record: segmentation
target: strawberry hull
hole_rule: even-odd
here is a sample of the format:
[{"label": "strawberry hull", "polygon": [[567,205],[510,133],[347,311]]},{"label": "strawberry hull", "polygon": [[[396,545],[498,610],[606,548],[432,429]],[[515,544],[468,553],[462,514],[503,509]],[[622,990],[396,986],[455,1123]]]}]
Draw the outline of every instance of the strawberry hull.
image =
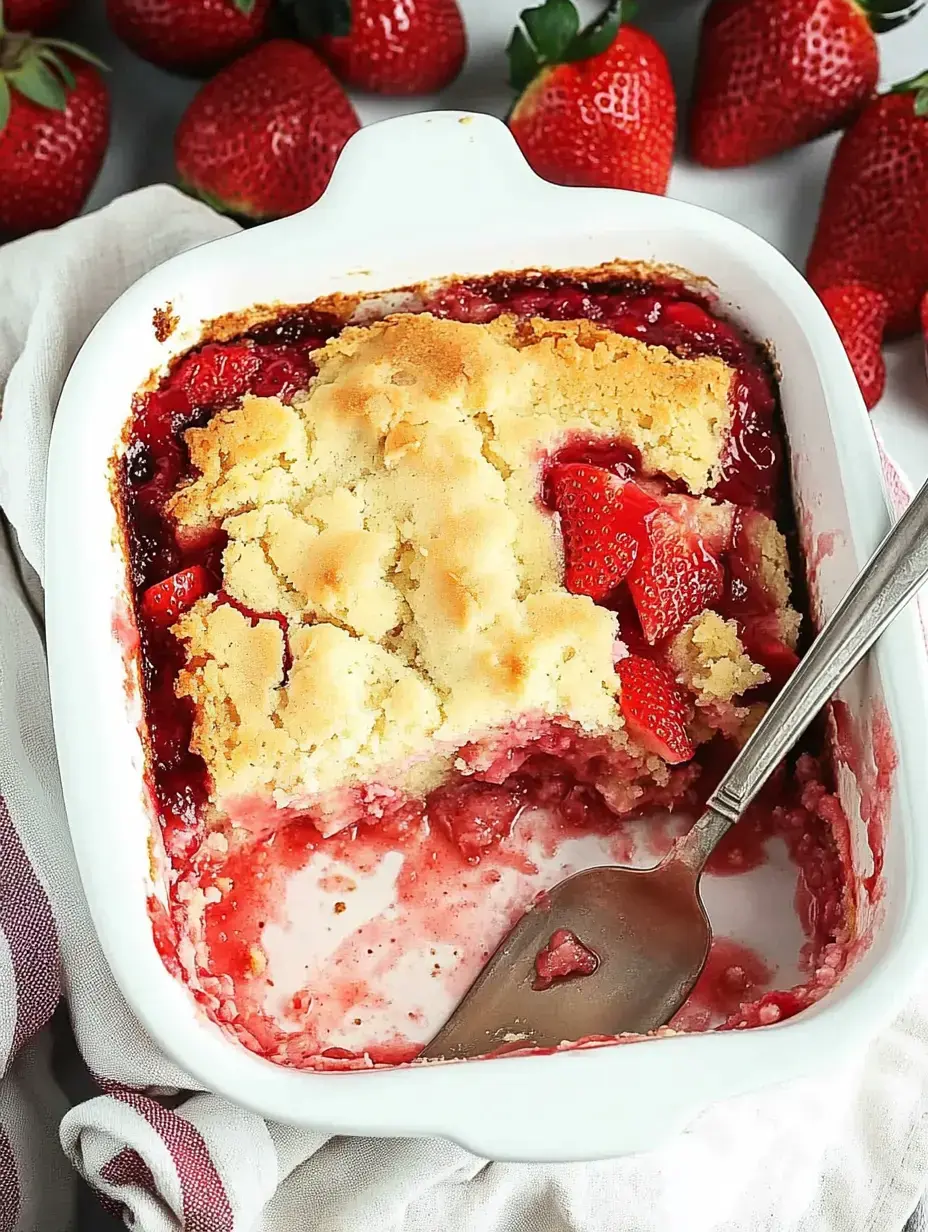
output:
[{"label": "strawberry hull", "polygon": [[[504,127],[485,117],[445,113],[375,125],[350,142],[321,201],[307,214],[184,254],[134,286],[99,324],[75,363],[62,397],[51,455],[47,568],[50,672],[63,783],[82,879],[105,953],[128,1002],[154,1038],[203,1084],[278,1120],[332,1132],[393,1135],[442,1134],[494,1159],[553,1160],[601,1158],[654,1146],[706,1104],[757,1087],[821,1071],[860,1047],[894,1012],[918,973],[928,919],[928,840],[910,805],[928,791],[916,735],[928,726],[923,651],[914,613],[905,614],[840,693],[848,711],[832,755],[839,769],[840,803],[808,766],[798,802],[783,812],[777,838],[747,822],[712,883],[716,931],[758,957],[741,963],[761,993],[763,972],[777,967],[776,991],[742,1018],[756,1028],[677,1035],[621,1045],[592,1040],[571,1051],[444,1065],[410,1065],[410,1036],[384,1033],[368,1056],[345,1044],[307,1071],[268,1049],[259,1015],[235,1029],[232,999],[217,980],[191,993],[164,968],[173,943],[161,909],[156,946],[147,899],[165,903],[167,862],[149,805],[138,649],[113,614],[127,605],[127,552],[110,485],[114,448],[121,456],[131,398],[153,370],[159,374],[201,337],[202,323],[234,312],[266,322],[254,304],[302,304],[334,295],[375,296],[384,288],[439,284],[453,274],[488,278],[499,271],[557,269],[574,278],[600,263],[658,277],[654,264],[697,271],[720,287],[721,304],[752,337],[770,340],[778,367],[794,500],[803,551],[818,563],[810,580],[812,612],[827,614],[883,533],[888,519],[879,494],[879,463],[853,373],[823,306],[794,269],[762,241],[729,221],[679,202],[619,193],[560,189],[531,176]],[[500,837],[474,865],[436,834],[429,850],[408,839],[406,871],[457,868],[460,919],[433,897],[433,924],[448,942],[449,981],[464,976],[451,960],[462,937],[487,945],[491,936],[463,901],[504,914],[538,887]],[[764,853],[772,842],[805,851],[808,833],[833,835],[833,856],[808,862],[807,885],[847,882],[853,900],[850,918],[839,890],[824,904],[829,929],[844,915],[851,932],[801,972],[799,952],[809,939],[794,916],[795,875],[785,885]],[[672,826],[652,820],[641,829],[608,836],[583,859],[656,858],[673,838]],[[511,801],[487,793],[488,812],[469,833],[476,846],[506,829]],[[328,919],[352,922],[354,909],[336,867],[327,868]],[[206,925],[228,936],[230,964],[252,961],[223,925],[223,904],[207,904]],[[776,892],[785,907],[747,936],[736,921],[756,920],[758,896]],[[304,873],[309,835],[292,832],[282,848],[296,878]],[[181,318],[167,342],[153,336],[152,311],[170,301]],[[195,799],[173,798],[178,847]],[[381,866],[377,853],[356,849],[355,872],[366,877]],[[382,187],[399,178],[410,188],[395,205]],[[290,1013],[303,1013],[312,990],[296,988]],[[171,758],[183,735],[164,731],[164,757]],[[366,901],[373,905],[383,880],[364,880]],[[198,1008],[227,1016],[233,1038]],[[415,933],[390,935],[415,956]],[[410,906],[409,879],[397,874],[397,892]],[[428,988],[452,995],[450,983],[429,978]],[[534,832],[541,852],[553,839],[542,827]],[[868,800],[868,825],[859,823],[861,797]],[[513,828],[537,824],[525,810]],[[332,1005],[349,991],[332,985]],[[327,1073],[335,1065],[368,1072]],[[814,554],[826,535],[832,550]],[[91,697],[96,724],[85,723]]]}]

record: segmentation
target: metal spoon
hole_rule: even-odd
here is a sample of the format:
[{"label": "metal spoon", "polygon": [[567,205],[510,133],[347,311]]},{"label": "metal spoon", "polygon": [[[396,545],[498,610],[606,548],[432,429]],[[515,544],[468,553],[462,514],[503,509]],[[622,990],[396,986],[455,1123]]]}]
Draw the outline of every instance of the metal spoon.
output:
[{"label": "metal spoon", "polygon": [[[706,961],[712,933],[699,893],[700,876],[711,852],[738,819],[805,728],[928,575],[928,487],[926,483],[871,558],[707,801],[705,812],[658,866],[645,870],[606,866],[577,873],[550,889],[512,928],[444,1027],[420,1055],[429,1058],[461,1058],[489,1053],[505,1045],[549,1047],[591,1036],[646,1033],[668,1022],[689,995]],[[599,961],[593,973],[561,979],[541,990],[536,988],[536,956],[560,929],[567,929]]]}]

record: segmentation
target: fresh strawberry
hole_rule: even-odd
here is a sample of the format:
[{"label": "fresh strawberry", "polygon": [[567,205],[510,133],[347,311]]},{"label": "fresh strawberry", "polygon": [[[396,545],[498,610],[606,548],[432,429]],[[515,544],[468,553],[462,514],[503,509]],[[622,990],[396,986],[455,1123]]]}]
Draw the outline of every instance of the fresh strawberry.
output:
[{"label": "fresh strawberry", "polygon": [[702,537],[683,526],[667,512],[660,511],[650,518],[647,527],[647,543],[643,547],[628,578],[628,585],[647,641],[652,645],[675,633],[691,618],[718,602],[724,590],[724,571],[719,561],[708,549]]},{"label": "fresh strawberry", "polygon": [[310,48],[291,40],[277,39],[264,43],[231,64],[201,88],[183,116],[175,136],[175,159],[182,183],[215,207],[256,221],[292,214],[312,204],[324,191],[342,146],[360,126],[354,109],[331,72]]},{"label": "fresh strawberry", "polygon": [[521,15],[525,30],[517,26],[509,43],[510,83],[520,93],[507,122],[528,162],[539,176],[559,184],[613,187],[660,194],[666,191],[673,153],[676,107],[673,85],[666,59],[658,44],[642,30],[621,23],[621,4],[614,0],[593,24],[581,31],[576,10],[570,0],[546,0],[541,6],[524,10]]},{"label": "fresh strawberry", "polygon": [[927,289],[921,301],[920,312],[921,326],[925,349],[926,366],[928,366],[928,291]]},{"label": "fresh strawberry", "polygon": [[2,6],[2,22],[8,31],[26,31],[36,34],[46,31],[62,18],[71,6],[71,0],[5,0]]},{"label": "fresh strawberry", "polygon": [[919,302],[928,282],[928,70],[871,101],[841,139],[831,164],[806,273],[818,293],[857,282],[883,293],[890,305],[885,335],[895,338],[918,329]]},{"label": "fresh strawberry", "polygon": [[565,557],[565,586],[570,593],[587,595],[595,600],[602,600],[628,575],[638,554],[640,541],[644,536],[644,518],[658,508],[657,502],[633,483],[624,482],[605,470],[585,464],[569,463],[553,467],[548,478],[550,499],[560,518]]},{"label": "fresh strawberry", "polygon": [[170,577],[149,587],[142,595],[140,607],[143,617],[156,627],[168,628],[176,622],[182,613],[189,609],[197,600],[213,591],[215,584],[206,569],[197,564],[184,569]]},{"label": "fresh strawberry", "polygon": [[858,283],[846,286],[829,288],[822,292],[821,299],[835,326],[847,353],[868,409],[876,405],[882,395],[885,383],[885,365],[881,348],[883,334],[890,306],[882,294]]},{"label": "fresh strawberry", "polygon": [[167,70],[206,76],[248,49],[260,39],[266,27],[270,0],[107,0],[107,16],[114,31],[137,55]]},{"label": "fresh strawberry", "polygon": [[689,148],[696,161],[713,168],[749,164],[795,146],[848,123],[874,93],[879,75],[878,51],[874,31],[882,32],[904,22],[914,12],[912,0],[776,0],[712,0],[704,16],[690,119]]},{"label": "fresh strawberry", "polygon": [[42,228],[54,227],[74,217],[85,203],[103,162],[109,134],[109,99],[95,58],[81,48],[57,39],[35,39],[26,34],[8,33],[0,24],[0,238],[9,238]]},{"label": "fresh strawberry", "polygon": [[621,685],[619,704],[630,734],[647,750],[671,764],[687,761],[694,755],[694,747],[686,731],[687,706],[682,693],[668,670],[652,660],[635,655],[630,655],[617,663],[615,669]]},{"label": "fresh strawberry", "polygon": [[340,79],[352,88],[383,94],[402,95],[435,93],[451,83],[458,75],[465,60],[467,48],[465,26],[456,0],[322,0],[288,0],[294,7],[298,29],[302,35],[312,37],[313,44],[331,66]]}]

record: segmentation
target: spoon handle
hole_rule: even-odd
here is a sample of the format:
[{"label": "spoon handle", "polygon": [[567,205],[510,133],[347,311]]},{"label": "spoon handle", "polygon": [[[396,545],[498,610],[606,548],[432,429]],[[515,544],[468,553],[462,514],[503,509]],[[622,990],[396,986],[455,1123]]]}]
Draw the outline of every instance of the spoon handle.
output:
[{"label": "spoon handle", "polygon": [[706,811],[674,853],[676,857],[693,869],[700,869],[719,840],[740,817],[775,768],[841,682],[848,675],[928,575],[928,485],[927,481],[874,553],[758,725],[708,801]]}]

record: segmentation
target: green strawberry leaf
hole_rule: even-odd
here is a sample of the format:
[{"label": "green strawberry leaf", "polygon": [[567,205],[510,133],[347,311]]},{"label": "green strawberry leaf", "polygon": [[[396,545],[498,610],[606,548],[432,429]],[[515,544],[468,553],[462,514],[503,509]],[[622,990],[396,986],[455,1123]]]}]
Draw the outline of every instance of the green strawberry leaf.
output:
[{"label": "green strawberry leaf", "polygon": [[506,49],[509,62],[509,83],[520,94],[535,77],[542,67],[542,63],[521,27],[517,26],[514,30]]},{"label": "green strawberry leaf", "polygon": [[622,21],[632,11],[632,1],[610,0],[600,14],[584,29],[580,30],[578,14],[571,0],[545,0],[542,5],[521,11],[520,18],[525,28],[516,26],[507,48],[510,84],[521,93],[543,67],[586,59],[604,52],[614,41]]},{"label": "green strawberry leaf", "polygon": [[622,21],[631,17],[635,11],[633,3],[622,3],[622,0],[612,0],[604,9],[601,14],[579,33],[567,50],[566,60],[572,61],[590,58],[604,52],[615,40]]},{"label": "green strawberry leaf", "polygon": [[920,11],[926,0],[858,0],[867,16],[871,28],[877,33],[885,33],[906,23]]},{"label": "green strawberry leaf", "polygon": [[561,62],[568,48],[577,36],[580,26],[578,14],[571,0],[546,0],[541,6],[523,10],[519,16],[539,57],[549,64]]},{"label": "green strawberry leaf", "polygon": [[12,102],[9,85],[5,76],[0,73],[0,133],[4,130],[9,117]]},{"label": "green strawberry leaf", "polygon": [[921,73],[892,87],[889,93],[911,93],[915,94],[914,105],[915,116],[924,117],[928,116],[928,69]]},{"label": "green strawberry leaf", "polygon": [[73,89],[76,84],[74,73],[64,60],[51,48],[39,44],[36,49],[36,54],[56,72],[68,90]]},{"label": "green strawberry leaf", "polygon": [[106,72],[110,71],[108,65],[93,53],[82,47],[69,41],[56,38],[44,38],[41,43],[44,47],[62,50],[92,65],[101,71]]},{"label": "green strawberry leaf", "polygon": [[251,14],[255,5],[255,0],[233,0],[234,6],[239,12],[246,16]]},{"label": "green strawberry leaf", "polygon": [[23,61],[20,65],[6,75],[9,85],[26,98],[40,106],[63,112],[67,104],[67,96],[64,84],[52,69],[38,56],[32,56]]}]

